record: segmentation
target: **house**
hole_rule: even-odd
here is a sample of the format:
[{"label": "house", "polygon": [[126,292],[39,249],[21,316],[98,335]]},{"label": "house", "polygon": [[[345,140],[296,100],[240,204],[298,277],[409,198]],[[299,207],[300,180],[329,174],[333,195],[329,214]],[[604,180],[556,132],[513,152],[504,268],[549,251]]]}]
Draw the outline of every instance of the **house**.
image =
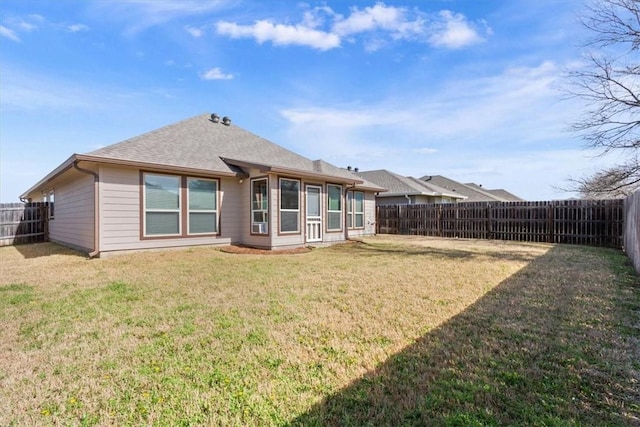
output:
[{"label": "house", "polygon": [[503,189],[487,189],[480,185],[473,183],[467,183],[463,184],[474,189],[488,193],[496,197],[505,201],[523,201],[525,200]]},{"label": "house", "polygon": [[476,184],[464,184],[440,175],[428,175],[420,178],[420,180],[429,184],[433,184],[448,190],[467,197],[466,202],[483,202],[487,201],[492,202],[522,201],[524,200],[504,190],[488,190]]},{"label": "house", "polygon": [[434,184],[416,179],[412,177],[405,177],[387,170],[359,171],[358,175],[367,180],[387,189],[387,191],[379,193],[376,198],[376,205],[435,203],[449,203],[461,201],[465,201],[467,196],[445,189]]},{"label": "house", "polygon": [[20,199],[32,201],[47,200],[56,208],[50,210],[49,240],[87,252],[93,256],[133,250],[192,246],[237,244],[266,249],[281,249],[338,242],[351,238],[375,233],[375,194],[385,190],[350,171],[319,160],[310,160],[232,124],[230,119],[213,114],[202,114],[139,136],[84,154],[74,154],[23,194]]}]

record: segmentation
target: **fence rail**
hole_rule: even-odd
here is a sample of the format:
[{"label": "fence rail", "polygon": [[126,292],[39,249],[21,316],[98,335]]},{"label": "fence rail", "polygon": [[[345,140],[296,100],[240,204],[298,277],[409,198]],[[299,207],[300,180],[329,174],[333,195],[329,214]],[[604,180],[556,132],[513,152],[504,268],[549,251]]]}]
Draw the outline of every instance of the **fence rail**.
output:
[{"label": "fence rail", "polygon": [[47,240],[47,229],[48,203],[44,202],[24,203],[8,203],[0,204],[0,246],[5,246],[15,244],[41,242]]},{"label": "fence rail", "polygon": [[377,233],[434,236],[456,238],[466,238],[578,244],[621,248],[623,244],[624,224],[624,199],[613,200],[577,200],[534,202],[482,202],[439,204],[399,205],[382,205],[377,207]]}]

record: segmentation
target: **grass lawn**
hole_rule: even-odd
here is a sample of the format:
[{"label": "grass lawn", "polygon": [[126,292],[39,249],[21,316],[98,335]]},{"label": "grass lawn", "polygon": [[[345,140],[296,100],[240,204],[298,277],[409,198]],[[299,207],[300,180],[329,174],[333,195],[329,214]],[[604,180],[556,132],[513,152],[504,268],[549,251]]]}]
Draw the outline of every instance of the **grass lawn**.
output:
[{"label": "grass lawn", "polygon": [[360,243],[345,244],[292,255],[227,254],[214,248],[138,253],[92,260],[50,243],[0,248],[0,425],[390,425],[478,426],[483,425],[640,425],[640,280],[621,251],[574,246],[385,236],[377,236]]}]

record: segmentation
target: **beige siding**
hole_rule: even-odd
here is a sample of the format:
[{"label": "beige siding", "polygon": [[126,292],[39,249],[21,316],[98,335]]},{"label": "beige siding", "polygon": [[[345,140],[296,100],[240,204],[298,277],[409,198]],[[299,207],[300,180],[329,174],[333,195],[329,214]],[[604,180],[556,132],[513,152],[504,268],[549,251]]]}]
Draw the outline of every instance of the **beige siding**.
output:
[{"label": "beige siding", "polygon": [[90,253],[94,248],[94,176],[73,170],[69,170],[53,183],[55,214],[54,218],[49,221],[49,237],[51,241],[73,247]]},{"label": "beige siding", "polygon": [[[230,230],[217,237],[198,237],[142,240],[140,236],[141,221],[140,192],[140,171],[134,168],[101,166],[100,171],[100,205],[101,209],[100,250],[104,252],[140,249],[167,248],[199,245],[220,244],[229,244],[232,240],[230,233],[237,227],[232,219],[220,225]],[[235,185],[225,180],[221,180],[221,189],[229,185]],[[226,203],[224,195],[221,195],[221,207]],[[234,201],[232,196],[228,201],[233,210]]]},{"label": "beige siding", "polygon": [[362,236],[375,234],[375,223],[376,219],[375,200],[375,194],[371,192],[365,192],[365,204],[364,209],[365,219],[364,217],[365,229],[359,229],[349,230],[349,237],[352,238]]},{"label": "beige siding", "polygon": [[244,180],[241,184],[237,178],[225,178],[220,180],[220,199],[219,203],[220,225],[220,230],[221,238],[226,238],[235,243],[242,243],[243,225],[246,229],[249,218],[249,215],[242,205],[244,198],[243,194],[246,190],[248,195],[248,180]]}]

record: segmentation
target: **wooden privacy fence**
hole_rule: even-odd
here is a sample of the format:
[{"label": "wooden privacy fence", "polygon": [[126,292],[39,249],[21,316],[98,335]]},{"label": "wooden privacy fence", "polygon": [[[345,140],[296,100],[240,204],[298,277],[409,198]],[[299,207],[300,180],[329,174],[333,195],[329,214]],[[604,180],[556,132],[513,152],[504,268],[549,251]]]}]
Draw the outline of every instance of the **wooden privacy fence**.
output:
[{"label": "wooden privacy fence", "polygon": [[35,202],[33,203],[8,203],[0,204],[0,246],[24,243],[30,243],[41,242],[47,240],[48,234],[47,229],[48,207],[48,203],[44,202]]},{"label": "wooden privacy fence", "polygon": [[640,188],[626,198],[624,203],[625,211],[625,230],[624,247],[627,254],[632,261],[637,272],[640,273]]},{"label": "wooden privacy fence", "polygon": [[377,233],[432,236],[455,238],[487,239],[578,244],[621,248],[623,244],[624,224],[624,199],[613,200],[578,200],[535,202],[476,202],[441,204],[395,205],[377,206]]}]

